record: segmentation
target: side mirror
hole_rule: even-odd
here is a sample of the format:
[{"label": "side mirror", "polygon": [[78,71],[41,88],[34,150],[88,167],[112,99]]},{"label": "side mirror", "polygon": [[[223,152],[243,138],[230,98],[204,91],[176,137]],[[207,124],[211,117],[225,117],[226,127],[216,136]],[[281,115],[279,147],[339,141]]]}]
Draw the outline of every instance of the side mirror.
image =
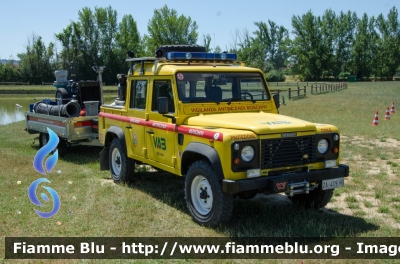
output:
[{"label": "side mirror", "polygon": [[168,112],[168,98],[166,97],[159,97],[158,100],[158,113],[161,114],[167,114]]},{"label": "side mirror", "polygon": [[280,106],[279,93],[277,93],[273,95],[273,99],[275,103],[277,110]]}]

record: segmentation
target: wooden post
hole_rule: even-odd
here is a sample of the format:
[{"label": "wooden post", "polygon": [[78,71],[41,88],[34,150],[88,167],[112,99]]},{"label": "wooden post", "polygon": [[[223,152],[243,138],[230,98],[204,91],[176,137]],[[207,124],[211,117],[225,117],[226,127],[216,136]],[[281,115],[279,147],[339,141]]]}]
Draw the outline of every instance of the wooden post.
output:
[{"label": "wooden post", "polygon": [[288,91],[289,96],[289,100],[291,100],[291,88],[289,88]]},{"label": "wooden post", "polygon": [[306,86],[304,86],[304,95],[306,98]]}]

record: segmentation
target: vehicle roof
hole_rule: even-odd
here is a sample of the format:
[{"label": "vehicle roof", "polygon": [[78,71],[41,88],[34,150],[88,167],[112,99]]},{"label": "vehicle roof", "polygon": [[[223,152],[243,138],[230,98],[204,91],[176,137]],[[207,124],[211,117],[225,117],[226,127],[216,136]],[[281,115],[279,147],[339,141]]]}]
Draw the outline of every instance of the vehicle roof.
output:
[{"label": "vehicle roof", "polygon": [[[200,62],[191,62],[190,64],[187,62],[160,62],[156,64],[157,70],[156,75],[173,75],[176,73],[181,71],[184,72],[190,71],[191,72],[253,72],[257,72],[263,74],[263,72],[256,68],[247,67],[236,64],[209,63],[209,62],[204,63]],[[154,62],[148,62],[148,61],[144,63],[144,75],[154,75]],[[140,75],[141,69],[141,64],[139,63],[134,65],[133,70],[135,76]]]}]

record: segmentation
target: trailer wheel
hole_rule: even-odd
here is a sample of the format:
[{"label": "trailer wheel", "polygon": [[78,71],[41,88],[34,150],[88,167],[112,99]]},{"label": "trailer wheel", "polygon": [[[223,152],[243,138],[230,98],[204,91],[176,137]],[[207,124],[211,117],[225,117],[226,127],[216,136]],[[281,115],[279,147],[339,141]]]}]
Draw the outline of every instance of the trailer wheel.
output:
[{"label": "trailer wheel", "polygon": [[333,195],[334,189],[324,190],[323,191],[321,188],[317,188],[313,190],[308,194],[299,194],[289,198],[294,204],[302,206],[306,208],[318,209],[323,207],[327,205],[331,199]]},{"label": "trailer wheel", "polygon": [[67,91],[65,90],[67,89],[62,88],[58,88],[55,95],[55,100],[56,98],[57,103],[60,102],[60,104],[67,104],[69,102],[69,98],[68,98],[69,96]]},{"label": "trailer wheel", "polygon": [[231,216],[233,207],[233,196],[230,194],[222,192],[222,188],[220,182],[218,181],[215,173],[211,166],[205,161],[200,160],[193,163],[190,167],[186,176],[185,185],[185,196],[187,207],[194,221],[205,226],[214,227],[219,224],[228,222]]},{"label": "trailer wheel", "polygon": [[62,139],[64,138],[59,137],[59,142],[57,147],[58,151],[58,155],[61,157],[64,157],[66,154],[67,148],[67,144],[66,140]]},{"label": "trailer wheel", "polygon": [[134,161],[128,157],[122,148],[119,139],[114,138],[111,143],[109,150],[109,159],[110,169],[111,175],[115,183],[126,182],[130,182],[133,180],[134,166]]},{"label": "trailer wheel", "polygon": [[44,146],[48,143],[49,139],[49,134],[42,132],[39,135],[39,146],[40,148]]}]

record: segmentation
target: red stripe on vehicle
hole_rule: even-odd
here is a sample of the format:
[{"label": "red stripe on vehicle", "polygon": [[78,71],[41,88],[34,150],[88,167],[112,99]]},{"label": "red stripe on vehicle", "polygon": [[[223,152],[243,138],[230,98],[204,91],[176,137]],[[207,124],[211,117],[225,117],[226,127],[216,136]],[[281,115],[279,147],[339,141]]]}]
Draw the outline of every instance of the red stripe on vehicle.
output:
[{"label": "red stripe on vehicle", "polygon": [[99,113],[99,117],[104,117],[110,119],[124,122],[131,123],[139,125],[146,126],[146,120],[144,119],[135,118],[124,116],[107,113],[101,112]]},{"label": "red stripe on vehicle", "polygon": [[154,121],[147,121],[147,127],[150,127],[164,130],[171,131],[175,132],[176,128],[176,125],[162,122]]},{"label": "red stripe on vehicle", "polygon": [[66,125],[63,122],[59,121],[52,120],[48,120],[40,118],[29,116],[28,115],[28,120],[37,122],[41,123],[45,123],[51,125],[59,126],[63,127]]},{"label": "red stripe on vehicle", "polygon": [[194,128],[187,127],[183,126],[179,126],[177,130],[179,132],[185,134],[211,139],[219,141],[223,141],[223,134],[218,132],[214,132],[212,131]]},{"label": "red stripe on vehicle", "polygon": [[194,128],[183,126],[178,126],[174,124],[156,121],[147,121],[143,119],[135,118],[124,116],[117,115],[108,113],[100,112],[98,116],[119,121],[131,123],[158,129],[181,133],[185,134],[214,140],[219,141],[223,141],[223,133],[215,132],[207,130]]}]

